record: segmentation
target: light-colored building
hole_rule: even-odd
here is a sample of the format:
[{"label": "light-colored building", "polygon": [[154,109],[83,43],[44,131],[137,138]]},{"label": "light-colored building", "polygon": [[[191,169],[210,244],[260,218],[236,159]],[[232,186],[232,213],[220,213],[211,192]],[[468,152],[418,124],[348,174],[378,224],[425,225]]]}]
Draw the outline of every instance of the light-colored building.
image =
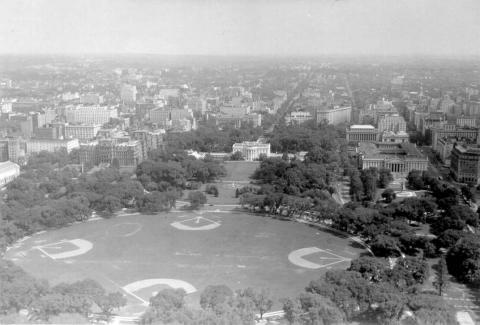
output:
[{"label": "light-colored building", "polygon": [[78,124],[100,124],[102,125],[108,122],[113,118],[118,118],[118,113],[117,108],[105,106],[100,106],[94,105],[88,106],[80,105],[78,106],[70,106],[65,108],[65,115],[67,123]]},{"label": "light-colored building", "polygon": [[74,149],[79,148],[79,143],[78,139],[70,139],[66,140],[54,139],[30,139],[25,142],[27,156],[33,153],[38,153],[42,151],[54,152],[61,149],[65,149],[69,153]]},{"label": "light-colored building", "polygon": [[451,153],[451,162],[450,169],[456,181],[461,182],[478,185],[480,181],[480,146],[476,145],[455,145]]},{"label": "light-colored building", "polygon": [[479,134],[480,130],[476,128],[460,128],[453,125],[446,125],[436,128],[431,128],[432,145],[432,149],[436,151],[437,149],[438,139],[445,138],[453,138],[464,141],[475,143],[479,144],[480,140]]},{"label": "light-colored building", "polygon": [[359,157],[359,164],[362,169],[367,169],[373,167],[378,169],[383,168],[389,169],[392,173],[406,175],[413,170],[418,170],[423,171],[428,169],[428,158],[423,155],[416,147],[414,144],[408,143],[395,143],[379,142],[375,143],[365,142],[360,142],[357,150]]},{"label": "light-colored building", "polygon": [[398,132],[406,132],[406,123],[403,117],[398,114],[392,114],[390,115],[384,115],[379,118],[378,123],[378,131],[381,132],[389,131],[397,133]]},{"label": "light-colored building", "polygon": [[137,93],[137,89],[135,85],[124,84],[121,89],[121,91],[120,96],[122,101],[126,103],[132,103],[136,102]]},{"label": "light-colored building", "polygon": [[445,165],[450,166],[451,158],[451,153],[455,144],[455,140],[448,138],[441,138],[443,139],[438,139],[437,144],[437,149],[436,151],[439,155],[441,160]]},{"label": "light-colored building", "polygon": [[382,142],[399,143],[404,143],[409,142],[409,134],[404,131],[395,132],[391,131],[384,131],[381,135],[381,140]]},{"label": "light-colored building", "polygon": [[466,127],[473,128],[477,127],[477,122],[475,117],[472,117],[463,116],[456,118],[456,125],[459,127]]},{"label": "light-colored building", "polygon": [[237,152],[241,152],[245,160],[250,161],[258,160],[260,157],[260,155],[265,155],[268,157],[270,154],[270,143],[266,143],[260,140],[255,141],[245,141],[241,143],[237,143],[233,144],[232,149],[233,153]]},{"label": "light-colored building", "polygon": [[0,188],[4,186],[13,180],[20,175],[20,166],[17,164],[10,161],[6,161],[4,162],[0,162]]},{"label": "light-colored building", "polygon": [[379,141],[379,135],[378,130],[374,126],[370,125],[352,125],[346,129],[346,140],[354,142],[374,142]]},{"label": "light-colored building", "polygon": [[101,128],[101,124],[96,124],[92,125],[66,125],[64,130],[65,134],[65,138],[69,139],[73,139],[88,140],[95,138],[98,132]]},{"label": "light-colored building", "polygon": [[332,108],[326,108],[320,109],[316,111],[316,119],[317,123],[321,123],[326,121],[329,124],[337,125],[343,123],[350,123],[352,110],[351,106],[336,106]]},{"label": "light-colored building", "polygon": [[287,124],[301,124],[305,122],[313,119],[313,117],[311,113],[307,111],[294,111],[285,117],[285,119]]}]

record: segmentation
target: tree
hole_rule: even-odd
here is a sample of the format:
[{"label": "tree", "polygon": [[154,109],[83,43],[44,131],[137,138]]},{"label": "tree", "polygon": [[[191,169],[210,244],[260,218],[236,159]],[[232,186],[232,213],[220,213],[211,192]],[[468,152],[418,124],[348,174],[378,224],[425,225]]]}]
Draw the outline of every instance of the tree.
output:
[{"label": "tree", "polygon": [[445,258],[445,256],[442,256],[439,260],[438,264],[436,266],[436,278],[434,282],[433,283],[435,287],[438,291],[439,296],[441,296],[448,285],[448,270]]},{"label": "tree", "polygon": [[190,203],[190,208],[192,209],[196,209],[204,205],[207,201],[207,199],[203,193],[199,191],[193,191],[188,194],[188,198],[187,199]]},{"label": "tree", "polygon": [[468,235],[461,239],[452,247],[448,250],[446,257],[446,261],[449,273],[455,277],[460,281],[477,286],[480,285],[480,239],[474,235]]},{"label": "tree", "polygon": [[376,168],[368,168],[370,169],[365,169],[361,171],[360,178],[363,184],[365,199],[370,201],[374,199],[377,186],[378,178],[378,172]]},{"label": "tree", "polygon": [[462,186],[461,188],[461,192],[465,199],[470,201],[475,202],[475,188],[473,187],[466,186]]},{"label": "tree", "polygon": [[118,309],[126,305],[127,301],[125,297],[119,292],[114,292],[116,293],[111,293],[97,297],[95,301],[102,311],[103,314],[108,318],[111,316],[114,309]]},{"label": "tree", "polygon": [[353,200],[356,201],[360,201],[361,199],[362,193],[364,192],[364,188],[358,172],[355,172],[350,175],[350,196],[351,194]]},{"label": "tree", "polygon": [[391,203],[396,197],[396,196],[395,192],[391,189],[385,189],[387,190],[383,191],[382,196],[384,199],[386,203]]},{"label": "tree", "polygon": [[231,160],[233,161],[237,161],[244,160],[244,158],[242,152],[238,151],[234,152],[230,157]]},{"label": "tree", "polygon": [[269,290],[263,288],[258,291],[251,288],[248,288],[240,291],[237,291],[237,295],[240,297],[249,299],[254,305],[260,316],[260,319],[263,319],[263,315],[273,306],[273,300],[269,291]]},{"label": "tree", "polygon": [[401,254],[399,247],[399,243],[397,239],[390,236],[382,235],[378,235],[373,241],[371,245],[371,249],[375,256],[386,257],[395,257]]},{"label": "tree", "polygon": [[385,188],[387,187],[389,183],[393,181],[393,177],[391,172],[390,169],[385,168],[381,168],[378,172],[378,186],[381,188]]},{"label": "tree", "polygon": [[413,190],[421,190],[425,188],[425,184],[423,180],[422,173],[421,171],[417,170],[413,170],[411,171],[410,171],[407,177],[407,183],[409,188]]},{"label": "tree", "polygon": [[224,285],[208,285],[203,291],[200,296],[200,306],[204,309],[211,309],[216,310],[223,305],[227,303],[230,298],[233,297],[233,291],[228,287]]}]

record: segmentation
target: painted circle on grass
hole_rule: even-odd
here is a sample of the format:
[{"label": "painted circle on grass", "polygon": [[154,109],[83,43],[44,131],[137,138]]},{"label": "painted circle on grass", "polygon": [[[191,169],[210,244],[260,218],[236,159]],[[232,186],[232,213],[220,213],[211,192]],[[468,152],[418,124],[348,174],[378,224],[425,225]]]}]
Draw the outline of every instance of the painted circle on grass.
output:
[{"label": "painted circle on grass", "polygon": [[117,237],[129,237],[134,235],[139,232],[142,228],[142,226],[140,223],[132,222],[122,222],[124,223],[119,223],[112,226],[111,228],[107,229],[106,234],[110,236]]},{"label": "painted circle on grass", "polygon": [[180,230],[194,231],[211,230],[218,228],[221,224],[218,222],[209,219],[202,216],[197,216],[192,218],[174,222],[170,224],[173,227]]},{"label": "painted circle on grass", "polygon": [[[289,261],[293,264],[304,268],[313,269],[318,269],[326,267],[343,262],[350,261],[350,259],[338,255],[329,251],[321,249],[317,247],[305,247],[291,252],[288,256]],[[314,262],[312,261],[305,258],[305,257],[309,256],[316,261]]]}]

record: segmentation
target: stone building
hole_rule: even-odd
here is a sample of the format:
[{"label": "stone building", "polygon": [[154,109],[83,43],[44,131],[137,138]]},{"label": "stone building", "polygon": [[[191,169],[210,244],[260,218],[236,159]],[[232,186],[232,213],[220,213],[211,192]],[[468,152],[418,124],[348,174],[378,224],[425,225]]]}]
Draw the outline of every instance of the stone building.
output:
[{"label": "stone building", "polygon": [[361,142],[357,150],[359,157],[359,164],[362,169],[367,169],[371,167],[380,168],[388,168],[392,173],[404,175],[408,174],[412,170],[427,170],[428,164],[428,158],[421,153],[414,144],[408,143],[401,143],[379,142],[375,143]]},{"label": "stone building", "polygon": [[237,143],[233,144],[232,149],[233,153],[237,152],[241,152],[245,160],[250,161],[258,160],[262,154],[268,157],[270,154],[270,143],[266,143],[260,140],[255,141],[245,141],[241,143]]}]

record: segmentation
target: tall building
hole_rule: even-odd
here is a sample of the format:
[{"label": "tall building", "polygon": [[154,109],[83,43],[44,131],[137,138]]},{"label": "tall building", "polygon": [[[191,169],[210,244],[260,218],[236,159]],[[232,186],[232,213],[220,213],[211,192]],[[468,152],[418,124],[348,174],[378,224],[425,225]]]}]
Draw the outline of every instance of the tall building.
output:
[{"label": "tall building", "polygon": [[0,139],[0,161],[4,161],[8,160],[13,162],[22,164],[25,160],[25,156],[24,143],[22,139],[17,137],[10,137],[6,138]]},{"label": "tall building", "polygon": [[149,131],[145,130],[137,130],[132,133],[132,138],[140,142],[142,151],[143,160],[148,158],[148,153],[152,150],[163,150],[165,144],[163,139],[165,132],[164,130]]},{"label": "tall building", "polygon": [[317,123],[327,122],[329,124],[337,125],[343,123],[350,123],[351,119],[352,110],[351,106],[336,106],[332,108],[324,108],[316,110],[316,119]]},{"label": "tall building", "polygon": [[121,89],[121,93],[120,94],[121,100],[125,103],[135,103],[136,101],[137,93],[137,89],[135,85],[124,84]]},{"label": "tall building", "polygon": [[70,106],[65,108],[65,115],[67,123],[78,124],[100,124],[102,125],[108,122],[113,118],[118,118],[118,112],[116,108],[104,106],[86,106],[80,105],[78,106]]},{"label": "tall building", "polygon": [[476,145],[467,146],[465,145],[455,145],[451,152],[451,162],[450,169],[456,181],[461,182],[478,185],[480,180],[480,146]]},{"label": "tall building", "polygon": [[268,157],[270,154],[270,143],[266,143],[260,140],[255,141],[245,141],[241,143],[237,143],[233,144],[232,149],[233,153],[237,152],[241,152],[245,160],[250,161],[258,160],[260,157],[260,155],[265,155]]},{"label": "tall building", "polygon": [[398,132],[406,132],[406,123],[403,117],[398,114],[392,114],[390,115],[385,115],[380,117],[378,121],[378,131],[381,132],[389,131],[397,133]]},{"label": "tall building", "polygon": [[379,141],[379,132],[374,126],[370,125],[352,125],[346,129],[346,140],[354,142],[374,142]]}]

